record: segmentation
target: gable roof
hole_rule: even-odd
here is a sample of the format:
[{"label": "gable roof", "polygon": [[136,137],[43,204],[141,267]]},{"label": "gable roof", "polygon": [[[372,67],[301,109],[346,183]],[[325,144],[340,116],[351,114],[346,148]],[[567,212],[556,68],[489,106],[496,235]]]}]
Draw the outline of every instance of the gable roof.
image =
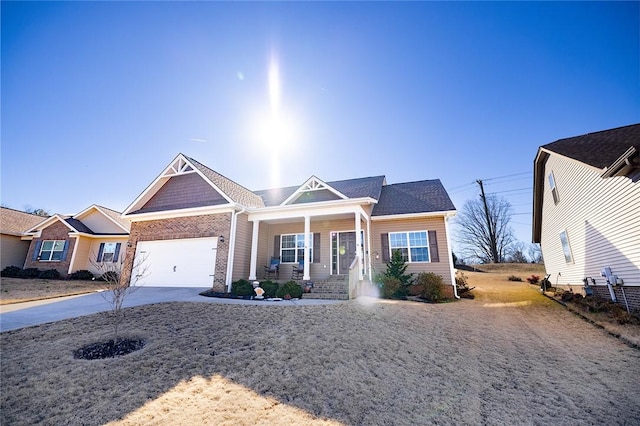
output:
[{"label": "gable roof", "polygon": [[609,168],[613,164],[632,147],[636,153],[640,153],[640,124],[634,124],[622,127],[590,133],[579,136],[561,139],[551,143],[541,146],[542,149],[562,155],[571,158],[599,169]]},{"label": "gable roof", "polygon": [[577,161],[600,170],[602,178],[607,178],[615,176],[626,176],[631,172],[640,170],[640,123],[558,140],[540,147],[534,162],[532,240],[535,244],[540,242],[542,229],[542,208],[544,191],[545,165],[550,154],[554,153]]},{"label": "gable roof", "polygon": [[382,216],[406,214],[429,213],[443,211],[454,211],[455,207],[439,179],[427,180],[394,184],[382,186],[380,196],[377,203],[373,209],[372,216]]},{"label": "gable roof", "polygon": [[121,228],[122,228],[123,232],[130,232],[130,221],[127,220],[121,217],[121,212],[116,211],[100,205],[94,204],[92,205],[73,216],[77,220],[81,221],[84,216],[88,214],[93,210],[97,211]]},{"label": "gable roof", "polygon": [[[381,189],[385,181],[385,176],[368,177],[328,182],[325,183],[348,198],[364,198],[369,197],[377,200],[380,195]],[[288,187],[255,191],[255,194],[261,197],[266,207],[276,206],[280,205],[294,194],[302,186],[292,186]]]},{"label": "gable roof", "polygon": [[[126,226],[120,223],[127,220],[120,218],[120,213],[114,210],[104,207],[96,205],[93,205],[88,208],[83,210],[76,215],[72,216],[67,215],[55,214],[39,222],[33,226],[23,231],[24,234],[32,234],[49,226],[58,221],[65,225],[71,232],[75,232],[94,235],[127,235],[129,232],[130,226],[127,222]],[[123,228],[121,233],[112,233],[96,232],[84,223],[82,222],[81,217],[91,210],[95,210],[106,216],[109,220],[113,220],[119,226]],[[117,222],[113,216],[118,216]]]},{"label": "gable roof", "polygon": [[50,216],[41,216],[5,207],[0,207],[0,219],[1,233],[9,235],[19,236],[31,228],[47,219]]}]

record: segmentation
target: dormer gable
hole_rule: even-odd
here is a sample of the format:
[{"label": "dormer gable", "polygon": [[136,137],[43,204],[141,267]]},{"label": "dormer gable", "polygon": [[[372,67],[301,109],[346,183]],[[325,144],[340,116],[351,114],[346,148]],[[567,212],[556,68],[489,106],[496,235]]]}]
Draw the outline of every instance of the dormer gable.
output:
[{"label": "dormer gable", "polygon": [[345,195],[320,179],[315,176],[311,176],[308,180],[295,190],[290,196],[281,203],[282,206],[287,205],[305,203],[318,202],[345,199],[349,199]]},{"label": "dormer gable", "polygon": [[74,216],[73,218],[80,221],[89,228],[96,234],[125,234],[129,232],[128,221],[120,218],[120,213],[94,204]]}]

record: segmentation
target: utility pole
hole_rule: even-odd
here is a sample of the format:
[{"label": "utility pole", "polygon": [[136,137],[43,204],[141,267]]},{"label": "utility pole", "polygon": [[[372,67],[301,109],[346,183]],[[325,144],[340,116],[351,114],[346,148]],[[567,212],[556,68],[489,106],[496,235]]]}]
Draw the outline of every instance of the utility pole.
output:
[{"label": "utility pole", "polygon": [[484,206],[485,213],[489,235],[490,241],[490,245],[492,260],[495,263],[499,263],[497,251],[497,246],[495,233],[493,227],[491,223],[490,216],[483,185],[483,181],[479,179],[475,181],[480,185],[481,196]]}]

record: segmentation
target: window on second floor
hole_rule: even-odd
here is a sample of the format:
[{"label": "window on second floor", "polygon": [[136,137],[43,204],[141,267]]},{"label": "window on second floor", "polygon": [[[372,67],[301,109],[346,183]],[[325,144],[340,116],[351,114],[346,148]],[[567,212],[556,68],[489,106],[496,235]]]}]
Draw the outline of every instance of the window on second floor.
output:
[{"label": "window on second floor", "polygon": [[548,177],[550,188],[554,202],[557,206],[559,200],[558,192],[554,176],[552,171],[551,173],[549,173]]}]

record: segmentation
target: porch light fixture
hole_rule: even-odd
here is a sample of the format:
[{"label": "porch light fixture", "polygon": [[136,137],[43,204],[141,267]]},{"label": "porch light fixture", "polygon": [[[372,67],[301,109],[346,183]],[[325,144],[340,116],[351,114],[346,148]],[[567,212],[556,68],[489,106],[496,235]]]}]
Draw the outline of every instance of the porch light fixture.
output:
[{"label": "porch light fixture", "polygon": [[219,241],[220,243],[224,243],[225,241],[225,239],[223,235],[220,235],[219,237]]}]

